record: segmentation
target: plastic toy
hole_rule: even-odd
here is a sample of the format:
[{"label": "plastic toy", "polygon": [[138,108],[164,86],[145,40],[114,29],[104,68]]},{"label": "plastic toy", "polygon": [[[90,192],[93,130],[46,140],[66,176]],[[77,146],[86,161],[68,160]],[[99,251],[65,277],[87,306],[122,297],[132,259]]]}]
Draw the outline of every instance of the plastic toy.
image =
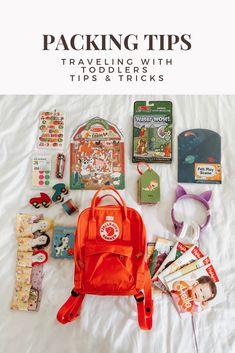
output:
[{"label": "plastic toy", "polygon": [[48,208],[49,207],[51,203],[51,199],[48,195],[44,193],[40,193],[40,196],[38,197],[34,197],[30,199],[29,203],[36,208],[40,208],[41,205],[45,207],[46,208]]},{"label": "plastic toy", "polygon": [[56,176],[58,179],[62,179],[64,174],[65,162],[65,155],[63,153],[59,153],[57,154],[56,163]]},{"label": "plastic toy", "polygon": [[[192,242],[196,242],[199,238],[200,235],[203,230],[205,230],[210,220],[210,212],[209,201],[211,197],[212,193],[211,191],[207,191],[202,193],[199,195],[192,194],[188,194],[182,186],[178,185],[177,187],[176,194],[176,199],[175,203],[173,206],[171,213],[172,220],[175,228],[176,235],[180,238],[187,238],[188,235],[190,239],[186,239],[191,241]],[[201,225],[199,225],[193,222],[189,224],[185,222],[181,222],[177,221],[175,215],[174,206],[177,202],[186,199],[192,199],[198,201],[203,204],[206,210],[207,217],[205,223]]]},{"label": "plastic toy", "polygon": [[190,130],[187,130],[178,135],[178,182],[192,183],[215,184],[221,184],[222,177],[221,156],[221,138],[219,134],[211,130],[205,129],[194,129]]},{"label": "plastic toy", "polygon": [[64,183],[58,183],[53,186],[53,190],[55,190],[55,192],[52,197],[52,201],[57,203],[59,202],[63,202],[64,200],[64,198],[62,196],[63,193],[64,195],[68,194],[69,190],[68,189]]}]

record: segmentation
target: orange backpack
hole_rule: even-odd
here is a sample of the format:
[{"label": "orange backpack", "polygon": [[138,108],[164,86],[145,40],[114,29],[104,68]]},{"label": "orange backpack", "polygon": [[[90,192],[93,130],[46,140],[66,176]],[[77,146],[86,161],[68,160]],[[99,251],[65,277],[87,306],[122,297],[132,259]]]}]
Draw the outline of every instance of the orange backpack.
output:
[{"label": "orange backpack", "polygon": [[[137,301],[138,319],[139,325],[141,329],[150,330],[152,326],[153,305],[152,298],[150,273],[145,260],[146,250],[146,233],[145,226],[141,217],[136,210],[127,207],[117,190],[112,186],[104,186],[95,193],[90,208],[85,209],[80,215],[78,221],[75,239],[74,252],[75,266],[74,287],[69,298],[60,309],[57,315],[57,319],[63,324],[67,323],[75,319],[79,316],[81,304],[84,298],[85,294],[108,295],[133,295]],[[118,205],[98,206],[101,200],[108,196],[114,198]],[[98,196],[99,192],[104,189],[109,189],[116,193],[119,197],[120,201],[112,194],[106,194],[100,197]]]}]

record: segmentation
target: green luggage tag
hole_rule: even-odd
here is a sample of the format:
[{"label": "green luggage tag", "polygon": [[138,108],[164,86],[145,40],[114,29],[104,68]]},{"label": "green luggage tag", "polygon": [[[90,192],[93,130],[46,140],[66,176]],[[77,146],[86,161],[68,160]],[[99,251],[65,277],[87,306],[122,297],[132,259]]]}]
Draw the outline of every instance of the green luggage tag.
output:
[{"label": "green luggage tag", "polygon": [[[160,178],[158,174],[146,163],[139,162],[137,166],[137,169],[140,175],[141,175],[139,180],[138,187],[139,203],[142,204],[156,204],[160,202]],[[144,164],[147,168],[143,173],[140,169],[140,164]]]}]

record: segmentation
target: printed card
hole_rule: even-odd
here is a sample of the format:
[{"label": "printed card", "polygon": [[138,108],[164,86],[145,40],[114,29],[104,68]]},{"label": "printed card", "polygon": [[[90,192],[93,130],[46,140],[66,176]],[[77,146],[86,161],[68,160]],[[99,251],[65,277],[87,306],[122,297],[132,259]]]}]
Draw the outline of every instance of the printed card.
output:
[{"label": "printed card", "polygon": [[54,231],[54,237],[52,251],[52,256],[55,258],[65,258],[69,259],[73,258],[74,250],[74,240],[76,229],[76,227],[55,226]]}]

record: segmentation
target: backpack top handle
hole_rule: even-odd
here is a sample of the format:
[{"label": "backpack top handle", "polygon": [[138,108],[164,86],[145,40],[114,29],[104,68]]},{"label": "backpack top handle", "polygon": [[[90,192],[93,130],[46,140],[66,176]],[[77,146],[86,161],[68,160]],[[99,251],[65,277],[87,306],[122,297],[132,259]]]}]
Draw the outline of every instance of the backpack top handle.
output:
[{"label": "backpack top handle", "polygon": [[[126,219],[127,217],[127,208],[125,203],[123,199],[119,193],[115,188],[113,185],[106,185],[108,186],[103,186],[98,190],[97,191],[94,196],[92,200],[91,206],[91,210],[92,220],[94,217],[95,208],[101,200],[98,195],[101,191],[106,190],[110,190],[117,194],[119,198],[121,201],[121,208],[122,206],[124,213]],[[105,194],[107,195],[103,195],[102,198],[106,196],[111,196],[120,204],[116,199],[115,196],[114,196],[110,194]]]},{"label": "backpack top handle", "polygon": [[[91,207],[91,217],[89,221],[89,239],[91,240],[95,240],[96,236],[96,229],[95,208],[97,207],[102,198],[107,197],[105,196],[110,196],[114,198],[122,209],[123,209],[124,214],[123,225],[123,229],[126,229],[123,233],[123,240],[130,240],[130,222],[127,216],[127,208],[125,203],[123,199],[119,193],[115,188],[114,186],[110,185],[106,186],[104,186],[99,189],[95,194],[92,200]],[[117,194],[121,202],[121,204],[114,195],[108,194],[104,195],[100,197],[97,195],[104,190],[110,190]]]}]

